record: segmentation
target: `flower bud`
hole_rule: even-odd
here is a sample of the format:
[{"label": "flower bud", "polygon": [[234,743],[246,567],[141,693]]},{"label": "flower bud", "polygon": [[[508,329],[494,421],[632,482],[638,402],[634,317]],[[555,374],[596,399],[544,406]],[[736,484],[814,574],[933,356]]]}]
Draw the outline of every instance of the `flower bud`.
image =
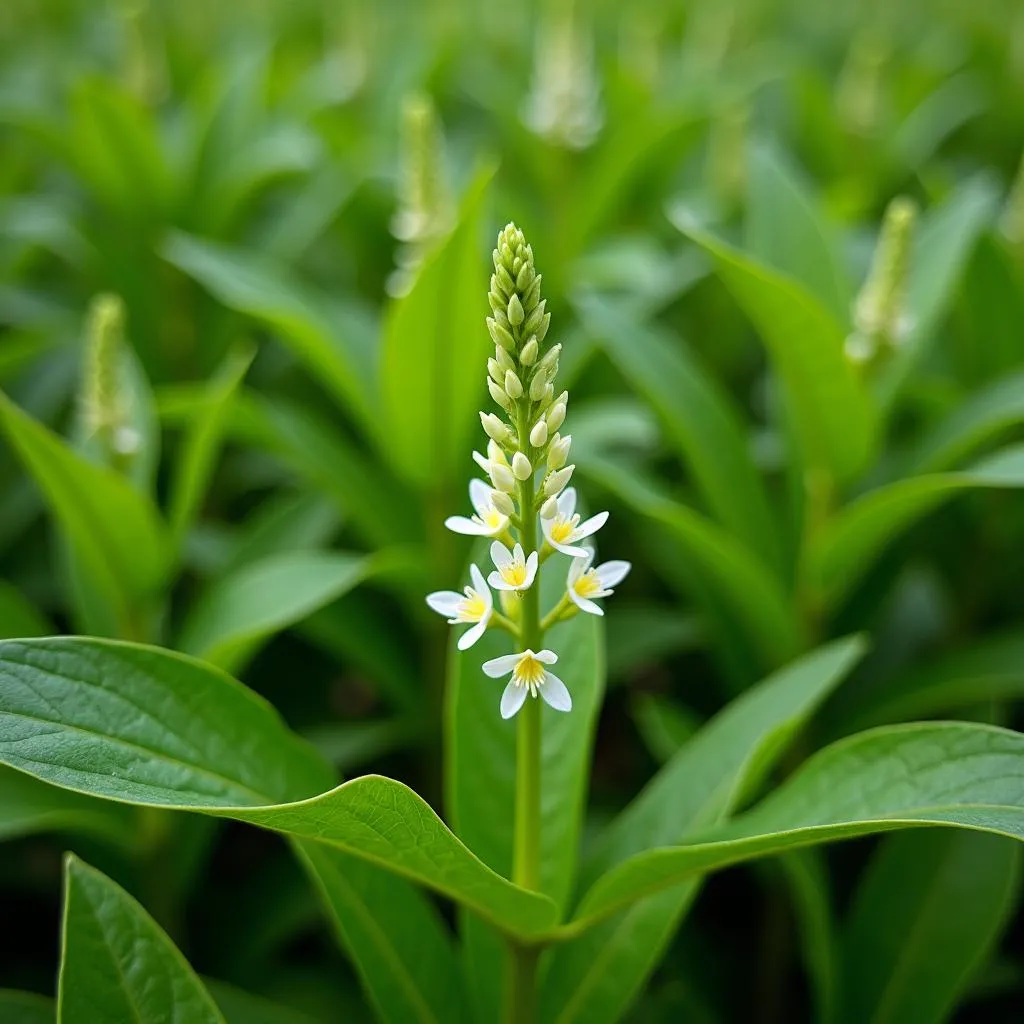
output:
[{"label": "flower bud", "polygon": [[530,366],[536,361],[539,349],[536,337],[532,336],[524,345],[519,354],[520,363],[524,366]]},{"label": "flower bud", "polygon": [[553,471],[559,469],[565,465],[571,445],[571,434],[562,438],[556,435],[556,439],[552,441],[548,451],[547,462],[548,469]]},{"label": "flower bud", "polygon": [[512,471],[516,478],[521,481],[525,481],[531,477],[533,473],[533,467],[526,455],[519,451],[516,451],[513,457],[512,464]]},{"label": "flower bud", "polygon": [[495,384],[502,384],[504,377],[504,370],[495,358],[489,358],[487,363],[489,376]]},{"label": "flower bud", "polygon": [[539,343],[544,341],[550,325],[550,313],[545,313],[534,332]]},{"label": "flower bud", "polygon": [[496,271],[493,277],[497,279],[497,283],[501,290],[506,295],[512,295],[516,290],[516,284],[509,272],[504,266],[499,266]]},{"label": "flower bud", "polygon": [[487,318],[486,322],[491,338],[498,347],[502,349],[515,349],[515,342],[510,332],[493,318]]},{"label": "flower bud", "polygon": [[501,370],[501,376],[498,382],[503,382],[505,372],[511,369],[515,370],[515,363],[509,351],[498,346],[495,351],[495,359]]},{"label": "flower bud", "polygon": [[507,465],[507,459],[503,450],[499,444],[493,440],[489,440],[487,448],[488,459],[492,462],[504,465]]},{"label": "flower bud", "polygon": [[548,428],[544,419],[539,419],[530,432],[530,443],[535,448],[541,448],[546,444],[548,437]]},{"label": "flower bud", "polygon": [[487,383],[488,390],[493,400],[506,412],[510,412],[512,405],[511,399],[505,391],[496,383],[492,379],[488,378]]},{"label": "flower bud", "polygon": [[543,375],[548,382],[552,381],[557,373],[560,354],[563,345],[559,343],[552,346],[545,354],[538,366],[537,372]]},{"label": "flower bud", "polygon": [[531,285],[535,276],[534,268],[530,262],[525,262],[517,257],[516,262],[521,264],[519,267],[514,267],[517,276],[515,282],[516,290],[520,292],[525,292]]},{"label": "flower bud", "polygon": [[557,514],[558,510],[557,497],[548,497],[540,509],[541,518],[548,520],[554,518]]},{"label": "flower bud", "polygon": [[525,312],[517,294],[513,294],[508,303],[506,312],[509,322],[513,327],[517,327],[524,322],[525,316]]},{"label": "flower bud", "polygon": [[544,409],[547,409],[552,403],[554,396],[553,387],[549,382],[544,389],[544,393],[541,399],[541,404]]},{"label": "flower bud", "polygon": [[522,303],[525,311],[532,311],[537,307],[540,300],[540,288],[542,279],[542,275],[537,275],[529,289],[523,296]]},{"label": "flower bud", "polygon": [[570,465],[548,475],[545,480],[543,486],[543,490],[544,494],[550,497],[557,496],[565,487],[568,483],[575,469],[575,465]]},{"label": "flower bud", "polygon": [[483,428],[485,432],[491,439],[500,444],[508,439],[510,432],[506,424],[498,417],[491,413],[485,413],[481,412],[480,416]]},{"label": "flower bud", "polygon": [[506,465],[491,463],[490,476],[492,482],[495,488],[501,491],[511,494],[516,489],[516,480],[510,468]]},{"label": "flower bud", "polygon": [[[524,333],[529,334],[536,332],[540,338],[541,334],[539,329],[545,317],[546,300],[541,300],[529,315],[525,322],[523,329]],[[510,302],[509,318],[512,322],[511,307],[512,303]],[[516,297],[516,302],[520,310],[523,308]]]},{"label": "flower bud", "polygon": [[531,380],[529,393],[531,401],[538,402],[543,398],[545,388],[549,385],[542,372],[538,369]]},{"label": "flower bud", "polygon": [[564,402],[558,401],[550,410],[547,414],[547,424],[549,431],[555,431],[561,426],[565,419],[566,415],[566,406]]},{"label": "flower bud", "polygon": [[509,494],[499,490],[492,490],[490,494],[490,500],[492,505],[501,514],[511,517],[515,514],[515,503]]},{"label": "flower bud", "polygon": [[504,384],[504,388],[509,397],[514,400],[522,396],[523,392],[522,383],[514,370],[509,370],[505,372]]}]

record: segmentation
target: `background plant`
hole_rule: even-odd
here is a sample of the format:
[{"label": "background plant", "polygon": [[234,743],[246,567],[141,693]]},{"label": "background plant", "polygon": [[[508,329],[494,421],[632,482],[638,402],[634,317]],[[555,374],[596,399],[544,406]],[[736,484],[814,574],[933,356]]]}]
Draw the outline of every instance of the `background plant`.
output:
[{"label": "background plant", "polygon": [[[573,719],[543,768],[559,774],[549,823],[550,896],[566,914],[608,868],[723,819],[798,772],[729,842],[801,823],[800,779],[842,770],[843,747],[816,750],[866,728],[940,716],[1013,727],[1020,685],[1020,208],[1020,19],[1012,5],[902,5],[898,13],[797,4],[611,6],[384,8],[252,5],[242,14],[195,3],[105,7],[56,2],[7,6],[2,45],[3,196],[0,483],[0,634],[86,633],[178,648],[241,676],[343,772],[378,771],[411,784],[491,870],[509,876],[512,744],[472,663],[451,659],[421,595],[460,579],[470,550],[441,525],[463,498],[487,355],[486,257],[496,226],[514,217],[537,251],[573,403],[573,457],[594,507],[612,509],[607,545],[635,566],[607,620],[608,693],[596,642],[586,646]],[[747,1019],[945,1019],[1011,1019],[1020,993],[1014,844],[968,833],[930,830],[762,861],[698,888],[692,879],[643,900],[551,953],[539,1005],[548,1019]],[[297,862],[282,843],[210,818],[88,801],[5,770],[3,879],[6,916],[21,923],[1,983],[52,993],[60,851],[71,848],[134,894],[203,973],[320,1017],[417,1019],[405,1003],[384,1007],[357,921],[438,927],[437,958],[450,956],[432,905],[354,860],[305,843]],[[461,962],[417,964],[439,1020],[455,1012],[430,985],[453,976],[471,1014],[493,1020],[502,982],[489,926],[460,911]],[[336,777],[308,752],[281,777],[240,779],[271,803],[327,790]],[[917,208],[901,259],[875,258],[886,209]],[[996,732],[922,733],[892,729],[885,742],[969,745]],[[1011,750],[977,752],[970,780],[999,778]],[[104,885],[71,862],[68,909]],[[326,892],[342,934],[343,961],[321,923],[317,894]],[[849,360],[850,343],[868,327],[883,336],[868,363]],[[870,634],[870,651],[853,669],[854,645],[821,646],[858,630]],[[892,315],[864,318],[885,275]],[[118,454],[101,406],[138,446]],[[755,683],[793,664],[797,682]],[[94,401],[105,378],[121,402]]]}]

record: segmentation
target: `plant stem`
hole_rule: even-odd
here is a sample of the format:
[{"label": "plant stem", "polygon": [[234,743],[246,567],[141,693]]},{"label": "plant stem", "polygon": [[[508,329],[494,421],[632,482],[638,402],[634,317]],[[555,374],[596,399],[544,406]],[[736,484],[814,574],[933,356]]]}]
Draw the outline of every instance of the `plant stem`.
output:
[{"label": "plant stem", "polygon": [[540,949],[534,946],[523,946],[510,941],[507,979],[505,1024],[533,1024],[536,1016],[536,970]]}]

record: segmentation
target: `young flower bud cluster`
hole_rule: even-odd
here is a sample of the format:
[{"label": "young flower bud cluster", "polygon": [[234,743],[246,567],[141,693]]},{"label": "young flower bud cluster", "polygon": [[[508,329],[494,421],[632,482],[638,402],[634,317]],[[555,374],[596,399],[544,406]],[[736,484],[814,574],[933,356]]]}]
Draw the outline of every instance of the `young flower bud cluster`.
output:
[{"label": "young flower bud cluster", "polygon": [[[629,571],[629,563],[613,561],[592,569],[593,547],[580,545],[602,527],[609,516],[605,511],[582,522],[576,511],[576,491],[568,485],[576,466],[570,463],[571,436],[560,434],[567,415],[569,392],[555,390],[561,345],[546,343],[550,321],[531,247],[515,224],[508,224],[497,237],[488,297],[491,313],[485,322],[496,349],[487,364],[486,386],[500,413],[480,412],[481,424],[488,439],[486,456],[474,451],[473,457],[488,479],[474,479],[469,487],[474,516],[450,516],[445,526],[457,533],[491,538],[490,556],[495,568],[485,581],[477,565],[470,566],[473,585],[460,594],[450,590],[429,595],[428,605],[454,623],[472,623],[459,642],[460,650],[472,645],[487,628],[504,628],[517,642],[519,652],[484,663],[484,672],[495,678],[512,673],[501,700],[501,715],[507,719],[519,711],[528,696],[541,697],[556,710],[570,711],[572,698],[562,681],[544,667],[556,663],[557,655],[541,646],[547,628],[580,612],[603,615],[597,600],[608,596]],[[542,619],[539,610],[539,576],[542,565],[558,552],[571,558],[564,597]],[[502,612],[496,611],[488,584],[502,593]]]},{"label": "young flower bud cluster", "polygon": [[853,363],[869,363],[886,351],[896,348],[907,334],[910,324],[906,311],[906,303],[912,236],[917,214],[917,207],[910,198],[898,197],[891,202],[886,211],[878,244],[868,277],[854,304],[853,318],[855,331],[846,341],[846,355]]}]

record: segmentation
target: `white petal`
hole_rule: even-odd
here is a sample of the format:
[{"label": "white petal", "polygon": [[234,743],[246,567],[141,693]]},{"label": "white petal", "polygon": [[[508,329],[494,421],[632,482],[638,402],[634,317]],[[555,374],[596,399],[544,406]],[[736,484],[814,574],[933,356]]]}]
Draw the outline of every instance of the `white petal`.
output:
[{"label": "white petal", "polygon": [[488,476],[490,472],[490,461],[477,451],[473,451],[472,456],[474,460],[477,464]]},{"label": "white petal", "polygon": [[554,652],[548,649],[543,649],[534,655],[535,660],[548,665],[557,663],[559,657]]},{"label": "white petal", "polygon": [[475,564],[470,564],[470,574],[473,588],[478,595],[483,599],[488,616],[493,607],[493,598],[481,571]]},{"label": "white petal", "polygon": [[559,496],[557,501],[559,518],[566,520],[570,519],[575,512],[576,502],[576,490],[572,487],[567,487]]},{"label": "white petal", "polygon": [[526,556],[523,548],[520,543],[516,543],[512,551],[512,560],[518,563],[523,563]]},{"label": "white petal", "polygon": [[506,582],[497,571],[492,571],[488,577],[488,582],[491,587],[497,590],[510,592],[518,589],[518,588]]},{"label": "white petal", "polygon": [[503,543],[496,541],[490,546],[490,553],[494,566],[500,571],[508,567],[513,561],[513,555]]},{"label": "white petal", "polygon": [[573,540],[579,540],[590,536],[597,532],[605,523],[609,517],[609,513],[604,511],[590,518],[579,525],[573,533]]},{"label": "white petal", "polygon": [[515,715],[521,708],[526,699],[527,693],[527,687],[517,685],[513,682],[509,682],[502,695],[500,706],[500,711],[502,718],[507,720]]},{"label": "white petal", "polygon": [[581,611],[600,616],[604,615],[603,609],[592,600],[578,594],[574,589],[570,589],[569,594],[570,598]]},{"label": "white petal", "polygon": [[465,535],[476,535],[481,536],[488,535],[492,532],[491,528],[482,523],[476,522],[466,517],[460,516],[453,516],[445,520],[445,526],[453,532]]},{"label": "white petal", "polygon": [[464,595],[451,591],[439,591],[427,595],[426,600],[429,607],[436,612],[446,617],[451,617],[455,615],[459,604],[465,599]]},{"label": "white petal", "polygon": [[549,672],[546,672],[544,681],[540,688],[540,695],[553,709],[564,712],[570,711],[572,707],[571,695],[561,679]]},{"label": "white petal", "polygon": [[530,553],[526,561],[526,578],[521,589],[526,589],[533,585],[538,569],[538,553],[535,551]]},{"label": "white petal", "polygon": [[571,596],[574,591],[574,585],[584,573],[586,569],[586,558],[574,558],[570,563],[567,578],[567,588]]},{"label": "white petal", "polygon": [[458,642],[457,646],[460,651],[465,651],[474,645],[486,631],[487,625],[487,618],[484,618],[474,625],[461,636]]},{"label": "white petal", "polygon": [[553,548],[575,559],[582,559],[587,553],[587,549],[581,547],[569,545],[551,540],[550,542]]},{"label": "white petal", "polygon": [[546,519],[542,517],[541,520],[541,526],[543,535],[546,541],[554,546],[551,535],[552,528],[557,520],[556,518]]},{"label": "white petal", "polygon": [[603,588],[610,588],[616,586],[627,576],[631,569],[631,563],[623,560],[614,560],[602,564],[596,571],[597,576]]},{"label": "white petal", "polygon": [[472,479],[469,484],[469,488],[470,500],[477,514],[484,519],[491,507],[490,494],[491,488],[484,481],[477,479]]},{"label": "white petal", "polygon": [[489,678],[500,678],[512,672],[522,656],[521,654],[510,654],[492,659],[486,662],[481,666],[483,671]]}]

